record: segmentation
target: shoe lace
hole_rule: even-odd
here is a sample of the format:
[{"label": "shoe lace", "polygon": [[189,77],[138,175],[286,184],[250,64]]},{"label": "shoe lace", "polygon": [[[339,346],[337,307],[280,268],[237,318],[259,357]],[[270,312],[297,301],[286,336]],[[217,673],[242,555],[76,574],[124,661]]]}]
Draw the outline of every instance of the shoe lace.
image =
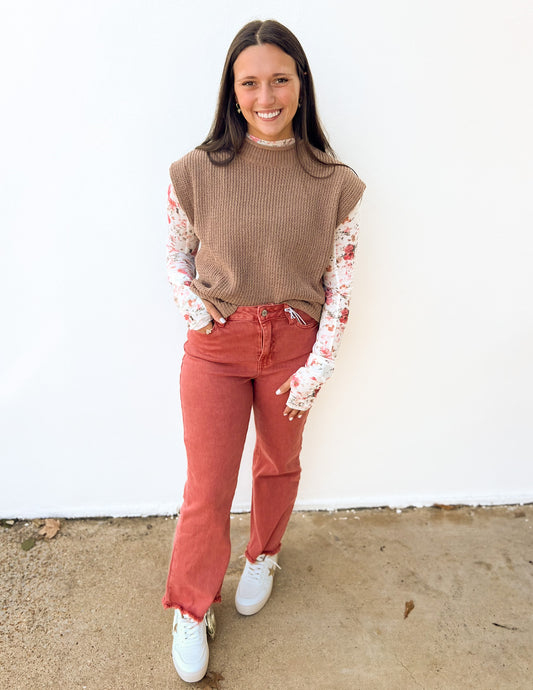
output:
[{"label": "shoe lace", "polygon": [[[246,577],[252,580],[256,581],[261,578],[266,566],[274,567],[281,570],[281,568],[276,561],[267,555],[261,554],[254,563],[252,563],[246,559]],[[245,558],[244,554],[241,558]]]},{"label": "shoe lace", "polygon": [[180,640],[184,643],[188,643],[193,644],[201,641],[202,637],[201,633],[202,623],[199,623],[185,614],[180,614],[179,620],[175,625],[176,632],[178,633]]}]

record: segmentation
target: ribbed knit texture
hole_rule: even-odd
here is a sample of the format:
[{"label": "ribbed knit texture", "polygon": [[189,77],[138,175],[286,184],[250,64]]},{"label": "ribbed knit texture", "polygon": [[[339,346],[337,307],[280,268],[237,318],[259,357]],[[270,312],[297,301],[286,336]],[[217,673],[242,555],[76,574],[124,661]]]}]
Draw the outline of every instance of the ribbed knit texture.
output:
[{"label": "ribbed knit texture", "polygon": [[298,162],[295,145],[282,148],[263,147],[246,139],[239,155],[227,166],[215,166],[209,161],[206,152],[195,149],[170,166],[170,175],[178,199],[200,241],[200,246],[196,259],[197,278],[191,282],[191,289],[202,298],[213,303],[226,319],[239,306],[287,303],[319,320],[324,300],[323,275],[331,255],[335,230],[361,198],[366,185],[350,169],[342,166],[326,167],[313,161],[300,149],[299,154],[307,170],[320,177],[312,177]]}]

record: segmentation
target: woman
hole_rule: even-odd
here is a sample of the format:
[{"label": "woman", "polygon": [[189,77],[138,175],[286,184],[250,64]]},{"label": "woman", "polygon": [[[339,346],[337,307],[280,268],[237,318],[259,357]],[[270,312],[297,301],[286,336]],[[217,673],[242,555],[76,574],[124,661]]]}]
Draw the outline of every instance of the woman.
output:
[{"label": "woman", "polygon": [[319,123],[310,68],[298,40],[286,27],[274,21],[254,21],[241,28],[230,47],[223,72],[216,115],[210,134],[204,143],[171,166],[168,200],[170,231],[167,265],[175,299],[189,326],[180,382],[188,471],[163,604],[174,609],[173,660],[180,678],[193,683],[203,677],[208,667],[206,624],[211,604],[218,600],[230,556],[230,511],[251,410],[254,414],[257,439],[254,455],[251,530],[244,569],[235,598],[237,610],[244,615],[254,614],[264,606],[270,596],[282,538],[295,502],[300,474],[299,458],[305,421],[317,392],[333,371],[334,361],[346,320],[357,235],[357,213],[365,185],[350,168],[336,161]]}]

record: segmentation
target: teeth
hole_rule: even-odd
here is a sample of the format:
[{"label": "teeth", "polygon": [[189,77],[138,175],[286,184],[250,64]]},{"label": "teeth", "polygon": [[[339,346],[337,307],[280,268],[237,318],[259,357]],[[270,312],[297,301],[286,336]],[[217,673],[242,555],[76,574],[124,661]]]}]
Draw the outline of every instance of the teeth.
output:
[{"label": "teeth", "polygon": [[275,117],[280,114],[281,110],[271,112],[267,113],[263,113],[257,112],[257,115],[262,119],[271,119]]}]

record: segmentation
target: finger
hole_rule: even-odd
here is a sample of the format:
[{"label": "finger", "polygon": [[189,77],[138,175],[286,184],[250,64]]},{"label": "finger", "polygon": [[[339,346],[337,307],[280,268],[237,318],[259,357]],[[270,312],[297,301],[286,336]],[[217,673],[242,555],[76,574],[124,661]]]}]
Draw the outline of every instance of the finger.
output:
[{"label": "finger", "polygon": [[284,410],[283,415],[287,417],[289,421],[293,421],[295,419],[304,419],[307,414],[309,410],[298,410],[287,406]]},{"label": "finger", "polygon": [[199,331],[200,332],[204,334],[208,334],[212,332],[214,325],[212,320],[210,323]]},{"label": "finger", "polygon": [[206,309],[213,319],[220,323],[225,323],[226,320],[213,304],[205,300],[202,300]]},{"label": "finger", "polygon": [[290,390],[290,386],[291,378],[288,378],[276,391],[276,395],[280,395],[289,391]]}]

